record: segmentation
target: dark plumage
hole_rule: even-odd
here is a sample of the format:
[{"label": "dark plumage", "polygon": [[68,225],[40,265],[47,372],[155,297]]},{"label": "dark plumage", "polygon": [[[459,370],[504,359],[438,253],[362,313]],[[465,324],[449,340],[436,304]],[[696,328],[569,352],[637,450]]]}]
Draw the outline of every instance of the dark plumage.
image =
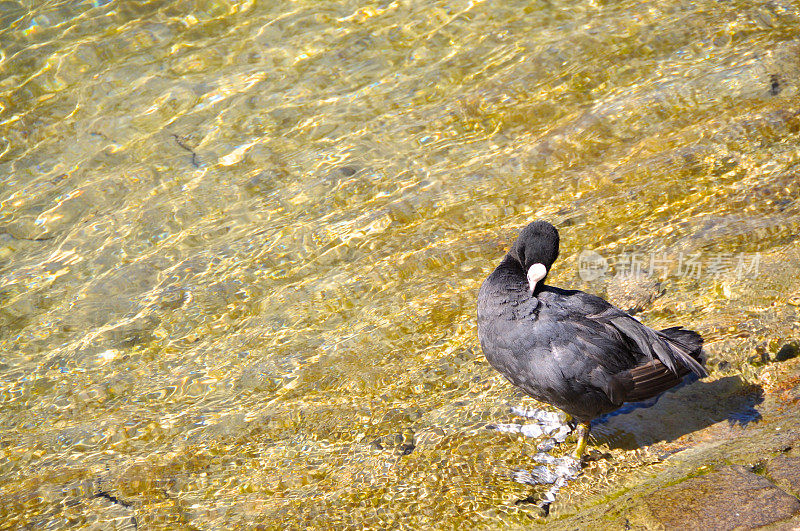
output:
[{"label": "dark plumage", "polygon": [[556,406],[575,418],[584,427],[576,454],[582,454],[591,419],[618,408],[625,402],[648,399],[676,385],[690,372],[706,377],[700,358],[703,338],[695,332],[678,327],[655,331],[599,297],[575,290],[567,290],[545,285],[544,280],[558,254],[559,238],[557,230],[548,222],[536,221],[524,228],[500,264],[481,286],[478,298],[478,333],[483,351],[490,364],[514,384],[536,399]]}]

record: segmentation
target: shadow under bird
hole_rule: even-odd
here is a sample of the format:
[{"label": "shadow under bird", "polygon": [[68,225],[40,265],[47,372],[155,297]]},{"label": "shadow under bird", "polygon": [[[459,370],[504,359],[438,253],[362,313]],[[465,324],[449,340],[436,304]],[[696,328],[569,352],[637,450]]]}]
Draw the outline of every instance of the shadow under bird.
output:
[{"label": "shadow under bird", "polygon": [[701,364],[702,337],[695,332],[677,326],[656,331],[601,298],[581,291],[560,289],[543,283],[559,254],[559,235],[554,226],[544,221],[534,221],[524,228],[496,269],[482,284],[478,298],[478,333],[483,352],[489,363],[512,383],[537,400],[551,404],[567,413],[578,425],[579,437],[574,456],[580,460],[585,450],[591,420],[620,407],[624,403],[649,399],[676,385],[691,372],[703,377],[708,375]]}]

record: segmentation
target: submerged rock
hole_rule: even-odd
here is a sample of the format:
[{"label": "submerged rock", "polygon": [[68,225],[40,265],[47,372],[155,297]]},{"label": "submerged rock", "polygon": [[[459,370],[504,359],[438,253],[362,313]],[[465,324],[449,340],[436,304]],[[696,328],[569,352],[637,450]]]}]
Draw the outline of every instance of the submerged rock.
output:
[{"label": "submerged rock", "polygon": [[786,491],[796,496],[800,496],[800,457],[795,457],[784,455],[778,455],[768,463],[766,471],[768,476],[775,481],[777,485]]},{"label": "submerged rock", "polygon": [[800,513],[800,500],[782,490],[765,478],[753,473],[741,466],[727,466],[706,475],[691,478],[677,484],[661,489],[646,499],[646,505],[657,522],[667,528],[694,529],[711,529],[722,530],[760,527],[789,518]]},{"label": "submerged rock", "polygon": [[798,356],[800,354],[800,350],[796,344],[792,343],[788,343],[783,345],[779,351],[775,355],[774,361],[778,362],[783,362]]},{"label": "submerged rock", "polygon": [[664,294],[661,282],[659,282],[648,277],[632,275],[616,275],[609,281],[608,296],[611,303],[631,314],[634,315],[652,306],[653,302]]}]

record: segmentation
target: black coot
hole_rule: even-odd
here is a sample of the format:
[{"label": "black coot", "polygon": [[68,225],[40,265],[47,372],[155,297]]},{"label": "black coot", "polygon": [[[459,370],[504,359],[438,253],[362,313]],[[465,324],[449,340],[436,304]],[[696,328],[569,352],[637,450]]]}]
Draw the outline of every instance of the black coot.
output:
[{"label": "black coot", "polygon": [[585,448],[590,422],[593,418],[618,408],[625,402],[646,400],[676,385],[691,371],[703,378],[707,374],[701,365],[702,337],[695,332],[677,326],[658,331],[646,326],[601,298],[576,290],[566,290],[546,285],[544,281],[559,252],[559,236],[556,228],[546,221],[534,221],[524,228],[500,264],[481,286],[478,298],[478,333],[483,351],[490,364],[514,384],[536,399],[556,406],[579,422],[580,436],[575,456],[580,458]]}]

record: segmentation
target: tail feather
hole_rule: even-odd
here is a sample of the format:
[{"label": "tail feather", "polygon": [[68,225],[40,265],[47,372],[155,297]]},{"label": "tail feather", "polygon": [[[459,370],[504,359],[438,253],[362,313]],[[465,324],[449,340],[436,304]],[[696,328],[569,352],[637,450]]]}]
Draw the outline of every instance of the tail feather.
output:
[{"label": "tail feather", "polygon": [[703,341],[702,336],[696,332],[679,327],[672,327],[661,330],[660,334],[668,339],[671,344],[680,348],[674,349],[684,366],[696,374],[700,377],[704,377],[708,375],[702,364],[703,361],[701,357]]},{"label": "tail feather", "polygon": [[628,315],[617,315],[607,321],[621,333],[632,341],[640,351],[650,359],[658,359],[673,373],[678,374],[681,367],[685,367],[702,378],[708,375],[701,364],[702,338],[695,332],[678,327],[668,328],[659,332],[643,325]]},{"label": "tail feather", "polygon": [[680,383],[685,376],[692,372],[701,377],[708,375],[702,365],[702,349],[703,339],[698,333],[678,327],[671,327],[656,333],[664,344],[658,349],[654,349],[657,356],[642,364],[615,376],[613,385],[624,390],[624,401],[631,402],[646,400],[654,397]]},{"label": "tail feather", "polygon": [[677,374],[671,370],[659,360],[653,360],[628,371],[620,375],[624,385],[628,391],[625,397],[625,401],[640,401],[649,399],[677,385],[690,371],[681,365]]},{"label": "tail feather", "polygon": [[661,334],[666,335],[671,340],[680,343],[692,352],[699,352],[701,350],[703,343],[703,338],[697,332],[677,326],[660,330]]}]

